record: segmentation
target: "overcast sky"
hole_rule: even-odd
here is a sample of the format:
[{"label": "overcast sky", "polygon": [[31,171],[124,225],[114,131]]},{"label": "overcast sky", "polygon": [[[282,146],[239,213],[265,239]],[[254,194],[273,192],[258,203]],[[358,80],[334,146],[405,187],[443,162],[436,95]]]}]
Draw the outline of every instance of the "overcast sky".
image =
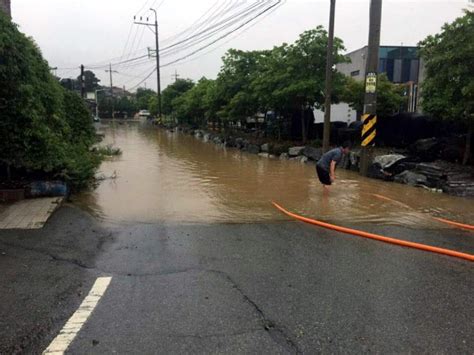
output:
[{"label": "overcast sky", "polygon": [[[149,9],[151,5],[158,9],[158,19],[160,27],[160,48],[172,44],[173,40],[166,40],[192,25],[206,10],[229,6],[248,6],[254,0],[49,0],[12,0],[12,16],[22,32],[34,38],[52,67],[75,68],[82,63],[88,65],[103,64],[147,54],[147,47],[154,47],[154,34],[144,26],[132,25],[134,15],[153,18]],[[327,28],[330,0],[287,0],[284,4],[268,15],[255,22],[253,26],[245,31],[239,31],[185,61],[163,68],[161,72],[162,89],[173,81],[172,75],[177,71],[180,77],[196,80],[203,76],[214,79],[220,68],[222,56],[229,47],[247,50],[271,48],[284,42],[291,43],[304,31],[322,25]],[[428,35],[438,32],[444,23],[449,22],[462,15],[462,10],[468,7],[468,0],[383,0],[381,45],[414,45]],[[368,28],[369,0],[336,0],[336,11],[335,35],[342,38],[348,51],[357,49],[367,44]],[[117,67],[113,77],[114,86],[134,87],[153,69],[153,58],[139,66],[131,67]],[[93,69],[103,85],[109,85],[109,77],[104,68]],[[79,69],[59,69],[57,75],[63,77],[77,77]],[[189,49],[161,59],[162,64],[189,53]],[[146,80],[147,87],[156,88],[156,74]]]}]

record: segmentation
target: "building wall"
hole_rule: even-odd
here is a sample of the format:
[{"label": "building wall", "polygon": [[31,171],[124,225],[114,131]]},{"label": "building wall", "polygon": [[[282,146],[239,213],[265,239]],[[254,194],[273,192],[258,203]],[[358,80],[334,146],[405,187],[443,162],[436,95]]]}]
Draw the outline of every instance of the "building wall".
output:
[{"label": "building wall", "polygon": [[[331,105],[331,122],[339,121],[348,123],[356,121],[357,117],[356,111],[351,108],[347,103],[340,103]],[[314,116],[314,123],[320,123],[324,122],[324,112],[320,110],[313,110]]]},{"label": "building wall", "polygon": [[[411,111],[421,112],[420,97],[420,89],[424,76],[424,68],[422,60],[418,58],[416,47],[390,46],[380,46],[379,53],[379,62],[378,73],[386,73],[389,80],[395,83],[408,84],[407,94],[409,95],[409,104],[406,111],[413,112]],[[349,63],[341,63],[336,65],[337,70],[345,75],[353,78],[357,80],[364,80],[366,73],[366,66],[368,50],[366,46],[345,55],[352,61]],[[338,107],[335,112],[340,112],[346,107],[339,109]]]},{"label": "building wall", "polygon": [[7,14],[9,18],[10,17],[11,19],[11,5],[10,0],[0,0],[0,10]]},{"label": "building wall", "polygon": [[355,79],[360,80],[364,80],[365,76],[367,56],[368,47],[366,45],[365,47],[347,54],[345,55],[352,61],[349,63],[340,63],[336,65],[336,69],[340,72],[347,76],[353,77]]}]

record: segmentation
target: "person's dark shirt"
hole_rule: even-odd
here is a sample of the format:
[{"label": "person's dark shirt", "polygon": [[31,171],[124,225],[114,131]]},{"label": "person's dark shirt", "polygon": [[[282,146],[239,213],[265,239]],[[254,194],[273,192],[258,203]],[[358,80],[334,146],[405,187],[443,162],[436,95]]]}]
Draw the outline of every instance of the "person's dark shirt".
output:
[{"label": "person's dark shirt", "polygon": [[321,159],[317,162],[317,165],[329,172],[330,171],[330,167],[331,161],[335,161],[337,165],[341,161],[343,154],[342,148],[338,147],[329,151],[322,155]]}]

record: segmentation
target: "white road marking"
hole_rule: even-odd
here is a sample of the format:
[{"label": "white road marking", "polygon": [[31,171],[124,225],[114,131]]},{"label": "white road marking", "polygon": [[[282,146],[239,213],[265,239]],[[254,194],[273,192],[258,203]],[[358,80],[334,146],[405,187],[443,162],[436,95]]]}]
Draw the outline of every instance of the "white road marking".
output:
[{"label": "white road marking", "polygon": [[50,354],[59,355],[64,353],[77,335],[95,308],[108,287],[112,278],[110,277],[99,277],[94,284],[89,293],[75,313],[71,317],[57,336],[43,353],[44,354]]}]

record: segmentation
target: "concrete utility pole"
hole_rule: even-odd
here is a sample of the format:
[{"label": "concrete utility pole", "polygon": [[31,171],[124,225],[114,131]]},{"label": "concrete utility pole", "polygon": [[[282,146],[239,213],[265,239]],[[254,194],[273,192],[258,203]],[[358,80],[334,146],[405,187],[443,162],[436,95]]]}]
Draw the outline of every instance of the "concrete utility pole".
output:
[{"label": "concrete utility pole", "polygon": [[109,72],[110,76],[110,92],[112,100],[112,118],[115,118],[115,107],[113,97],[113,86],[112,73],[118,73],[118,71],[112,70],[112,67],[110,62],[109,65],[109,70],[104,70],[107,72]]},{"label": "concrete utility pole", "polygon": [[10,0],[0,0],[0,11],[3,11],[11,20],[11,4]]},{"label": "concrete utility pole", "polygon": [[112,73],[118,73],[118,71],[114,70],[112,70],[112,67],[110,62],[109,67],[109,69],[104,71],[108,72],[110,75],[110,90],[112,97],[113,95],[113,84]]},{"label": "concrete utility pole", "polygon": [[[157,82],[157,87],[158,109],[158,116],[161,117],[162,108],[161,97],[161,91],[160,70],[160,66],[159,43],[159,35],[158,28],[157,11],[151,7],[149,11],[153,11],[155,15],[155,23],[151,24],[147,22],[133,22],[136,24],[148,26],[148,27],[153,26],[155,30],[151,29],[155,35],[155,50],[156,62]],[[143,19],[140,17],[140,21]],[[134,19],[135,21],[135,16]],[[148,17],[147,20],[148,22]]]},{"label": "concrete utility pole", "polygon": [[80,79],[81,89],[81,96],[84,100],[85,96],[85,82],[84,69],[84,65],[81,65],[80,69],[81,69]]},{"label": "concrete utility pole", "polygon": [[362,117],[363,124],[362,133],[360,170],[360,174],[366,176],[368,172],[369,163],[372,159],[373,151],[373,147],[375,143],[377,115],[376,114],[378,69],[380,38],[382,6],[382,0],[371,0],[370,9],[369,40],[368,38],[368,54],[366,68],[365,90],[364,107],[364,113]]},{"label": "concrete utility pole", "polygon": [[335,4],[336,0],[331,0],[330,6],[330,10],[329,31],[328,36],[327,55],[325,87],[325,112],[324,117],[323,140],[323,152],[327,152],[329,150],[330,140],[330,126],[331,104],[332,78],[333,54],[334,29],[335,15]]},{"label": "concrete utility pole", "polygon": [[177,70],[175,70],[175,74],[172,75],[173,78],[174,76],[175,82],[176,82],[179,76],[179,73],[178,75]]}]

